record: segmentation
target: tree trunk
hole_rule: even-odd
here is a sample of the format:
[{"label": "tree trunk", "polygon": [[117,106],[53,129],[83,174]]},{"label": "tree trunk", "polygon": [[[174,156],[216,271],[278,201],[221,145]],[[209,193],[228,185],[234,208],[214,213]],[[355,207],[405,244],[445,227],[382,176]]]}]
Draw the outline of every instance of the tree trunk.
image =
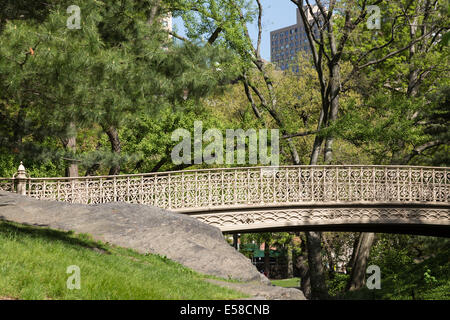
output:
[{"label": "tree trunk", "polygon": [[370,250],[374,240],[374,233],[361,233],[358,242],[356,249],[356,252],[353,253],[354,259],[352,256],[353,265],[350,278],[347,284],[346,290],[351,291],[360,289],[364,286],[365,282],[365,278],[368,258],[369,258]]},{"label": "tree trunk", "polygon": [[268,277],[269,279],[270,271],[270,247],[268,242],[265,242],[264,245],[264,272],[267,278]]},{"label": "tree trunk", "polygon": [[[321,232],[305,232],[306,236],[306,244],[308,255],[308,260],[309,268],[308,272],[310,284],[311,298],[314,299],[328,299],[327,285],[326,287],[321,251]],[[311,156],[310,163],[312,165],[316,165],[318,158],[318,152],[317,155],[314,148]],[[323,139],[316,136],[315,147],[317,142],[318,146],[318,150],[320,150],[320,146],[322,143]],[[319,123],[319,127],[320,129],[323,119],[322,114]]]},{"label": "tree trunk", "polygon": [[[330,90],[329,94],[330,104],[330,114],[329,114],[327,126],[331,125],[337,118],[339,107],[339,96],[340,86],[339,82],[340,76],[340,69],[338,64],[336,64],[331,67],[330,78],[331,76],[330,83]],[[334,140],[332,136],[326,138],[325,148],[324,161],[328,165],[332,160],[332,150],[333,140]]]},{"label": "tree trunk", "polygon": [[330,240],[332,243],[334,239],[333,238],[329,240],[327,239],[326,235],[322,237],[324,244],[324,248],[326,253],[328,266],[328,273],[330,276],[330,278],[333,278],[335,275],[335,266],[336,268],[335,262],[333,256],[333,249],[330,243]]},{"label": "tree trunk", "polygon": [[321,252],[321,232],[306,232],[307,243],[306,243],[308,255],[309,272],[311,284],[311,299],[326,299],[329,297],[325,280],[324,268],[323,268]]},{"label": "tree trunk", "polygon": [[[105,131],[108,136],[111,146],[111,151],[118,156],[120,155],[121,151],[121,146],[118,131],[114,126],[109,126]],[[120,168],[119,159],[113,159],[113,164],[110,169],[109,174],[110,175],[118,175],[120,172]]]},{"label": "tree trunk", "polygon": [[23,151],[23,137],[25,129],[26,107],[27,106],[21,105],[20,104],[19,112],[18,112],[16,120],[13,125],[13,141],[15,144],[15,152],[18,153],[22,151]]},{"label": "tree trunk", "polygon": [[322,142],[323,144],[323,138],[320,137],[316,135],[315,140],[313,145],[313,149],[311,155],[310,161],[310,165],[314,165],[317,164],[320,153]]},{"label": "tree trunk", "polygon": [[309,270],[307,262],[307,257],[303,251],[302,255],[297,258],[296,265],[298,269],[300,278],[300,288],[303,293],[307,299],[311,299],[311,286],[310,279]]},{"label": "tree trunk", "polygon": [[293,278],[293,251],[290,245],[289,244],[287,251],[287,278]]},{"label": "tree trunk", "polygon": [[300,246],[301,250],[301,255],[297,257],[296,262],[296,267],[298,268],[300,279],[300,288],[301,290],[304,294],[307,299],[311,299],[311,287],[309,271],[308,262],[308,258],[306,246],[306,234],[305,237],[301,237],[301,242]]},{"label": "tree trunk", "polygon": [[235,233],[233,235],[233,246],[237,251],[238,249],[238,235],[239,234]]},{"label": "tree trunk", "polygon": [[[76,127],[75,123],[71,122],[70,122],[67,134],[68,137],[61,139],[65,150],[70,151],[73,156],[76,152]],[[69,164],[66,168],[66,172],[65,173],[66,177],[79,177],[78,163],[75,159],[74,160],[72,155],[69,160]]]},{"label": "tree trunk", "polygon": [[347,274],[351,274],[351,272],[354,266],[354,262],[357,254],[359,245],[359,241],[361,234],[361,232],[354,240],[352,254],[350,259],[346,266],[346,270]]}]

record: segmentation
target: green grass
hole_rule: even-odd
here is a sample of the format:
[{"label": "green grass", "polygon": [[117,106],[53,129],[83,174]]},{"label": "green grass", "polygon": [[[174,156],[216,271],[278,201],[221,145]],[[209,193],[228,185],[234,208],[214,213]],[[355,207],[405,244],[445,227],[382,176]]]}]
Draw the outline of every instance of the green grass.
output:
[{"label": "green grass", "polygon": [[[243,294],[208,283],[204,280],[209,277],[195,272],[164,257],[153,255],[142,255],[131,250],[112,246],[94,241],[87,235],[77,235],[72,232],[64,232],[0,221],[0,296],[21,299],[178,299],[235,299],[245,297]],[[68,290],[66,282],[71,275],[65,272],[70,265],[79,266],[81,273],[81,289]]]},{"label": "green grass", "polygon": [[272,284],[276,285],[277,286],[288,288],[299,287],[299,284],[300,278],[296,277],[297,278],[292,278],[277,280],[270,280]]}]

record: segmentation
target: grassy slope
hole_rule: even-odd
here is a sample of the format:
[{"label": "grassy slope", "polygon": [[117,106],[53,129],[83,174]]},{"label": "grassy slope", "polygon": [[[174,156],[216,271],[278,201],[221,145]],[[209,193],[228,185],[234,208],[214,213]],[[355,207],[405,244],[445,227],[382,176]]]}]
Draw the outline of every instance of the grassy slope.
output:
[{"label": "grassy slope", "polygon": [[[127,249],[114,247],[91,240],[88,235],[76,235],[71,232],[63,232],[0,221],[0,296],[24,299],[233,299],[243,297],[242,294],[203,281],[207,276],[201,275],[166,258],[155,255],[142,255]],[[81,290],[68,290],[66,283],[69,276],[66,271],[69,265],[78,265],[81,271]]]},{"label": "grassy slope", "polygon": [[271,278],[271,283],[277,286],[288,288],[300,287],[300,278],[296,277],[294,278],[282,279],[278,279],[272,280]]}]

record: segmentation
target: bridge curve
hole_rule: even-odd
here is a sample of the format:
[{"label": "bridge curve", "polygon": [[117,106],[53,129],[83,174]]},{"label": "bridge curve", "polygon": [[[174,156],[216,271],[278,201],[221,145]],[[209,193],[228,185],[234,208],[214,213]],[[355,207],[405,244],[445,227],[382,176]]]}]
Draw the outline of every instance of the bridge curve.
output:
[{"label": "bridge curve", "polygon": [[[299,166],[257,167],[189,170],[146,174],[69,178],[31,178],[27,180],[27,194],[34,198],[90,204],[118,201],[151,205],[191,215],[206,223],[219,227],[224,232],[246,232],[272,230],[307,230],[388,231],[392,230],[427,234],[431,233],[448,234],[450,229],[450,168],[438,167],[387,166],[345,165],[341,166]],[[14,179],[0,179],[0,189],[7,190],[13,188]]]}]

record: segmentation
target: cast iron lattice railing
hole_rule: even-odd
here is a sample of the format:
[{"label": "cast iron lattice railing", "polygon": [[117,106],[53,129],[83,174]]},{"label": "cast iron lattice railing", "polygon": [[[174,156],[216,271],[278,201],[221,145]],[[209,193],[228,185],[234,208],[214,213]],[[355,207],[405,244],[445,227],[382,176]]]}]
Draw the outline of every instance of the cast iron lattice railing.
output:
[{"label": "cast iron lattice railing", "polygon": [[[87,204],[96,204],[117,201],[146,204],[178,211],[186,211],[213,208],[230,208],[242,206],[266,206],[297,204],[338,203],[426,203],[449,204],[450,175],[449,168],[441,167],[376,166],[351,165],[353,166],[292,166],[209,169],[128,175],[68,178],[27,178],[27,195],[36,198]],[[0,178],[0,190],[13,191],[14,179]]]},{"label": "cast iron lattice railing", "polygon": [[8,178],[0,178],[0,190],[5,191],[13,192],[14,190],[14,179]]}]

